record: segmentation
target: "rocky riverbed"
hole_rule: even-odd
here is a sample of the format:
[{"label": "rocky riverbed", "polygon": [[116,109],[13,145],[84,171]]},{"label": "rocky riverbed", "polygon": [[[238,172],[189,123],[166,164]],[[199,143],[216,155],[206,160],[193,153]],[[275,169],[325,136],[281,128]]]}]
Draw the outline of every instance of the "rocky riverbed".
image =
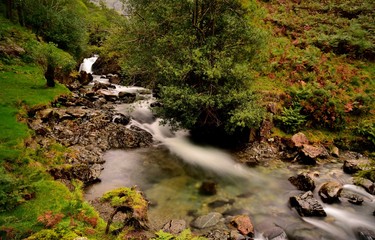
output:
[{"label": "rocky riverbed", "polygon": [[[40,148],[47,149],[57,142],[69,149],[63,157],[63,163],[59,166],[49,169],[50,174],[57,180],[64,182],[68,187],[72,188],[71,180],[79,178],[86,186],[99,181],[104,162],[103,154],[110,149],[134,149],[152,147],[154,143],[153,137],[149,132],[130,124],[132,117],[118,112],[115,107],[121,104],[126,104],[152,96],[148,90],[138,88],[113,91],[117,87],[110,83],[105,83],[98,81],[88,86],[75,82],[70,85],[72,95],[60,97],[48,107],[43,107],[29,110],[28,126],[36,132],[34,139]],[[303,133],[299,133],[290,138],[267,138],[262,141],[256,141],[240,151],[232,153],[233,159],[246,168],[253,168],[259,166],[266,168],[276,168],[281,162],[283,167],[302,169],[289,178],[290,183],[294,186],[297,192],[286,199],[291,211],[302,217],[325,217],[327,214],[322,204],[337,204],[341,201],[358,206],[369,200],[366,196],[348,190],[344,185],[353,182],[328,180],[322,181],[325,177],[320,172],[308,170],[317,166],[332,163],[339,164],[343,170],[337,169],[342,174],[353,174],[366,167],[369,160],[360,154],[351,152],[341,152],[335,147],[311,143]],[[210,202],[208,206],[216,211],[211,211],[205,214],[192,214],[192,222],[180,219],[168,219],[161,228],[159,223],[154,225],[168,232],[177,233],[188,227],[192,228],[195,232],[212,239],[246,239],[256,236],[265,239],[294,239],[297,235],[288,231],[289,226],[274,223],[271,219],[255,225],[252,219],[252,213],[241,209],[227,211],[218,211],[223,206],[232,206],[236,201],[232,199],[217,199]],[[217,183],[213,181],[203,181],[199,187],[200,194],[207,195],[215,195],[217,191]],[[367,239],[375,238],[374,228],[365,226],[354,231],[353,236],[359,238],[363,235]],[[374,194],[374,183],[368,179],[354,182],[364,188],[369,195]],[[110,208],[95,200],[91,202],[98,210],[104,219],[108,218]],[[236,198],[247,198],[245,192]],[[143,237],[150,236],[149,232]],[[118,220],[122,218],[119,214]]]}]

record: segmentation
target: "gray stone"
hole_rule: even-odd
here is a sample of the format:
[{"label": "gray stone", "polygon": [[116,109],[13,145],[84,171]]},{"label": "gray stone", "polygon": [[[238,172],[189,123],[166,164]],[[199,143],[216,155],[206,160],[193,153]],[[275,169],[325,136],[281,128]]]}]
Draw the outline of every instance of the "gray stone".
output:
[{"label": "gray stone", "polygon": [[327,203],[331,203],[338,202],[341,192],[343,189],[343,187],[341,183],[333,181],[329,181],[331,182],[327,182],[322,185],[319,190],[318,193],[321,198],[323,202]]},{"label": "gray stone", "polygon": [[313,197],[313,193],[309,190],[308,192],[295,196],[290,197],[289,201],[291,206],[295,208],[301,217],[302,216],[326,216],[326,214],[324,210],[322,205]]},{"label": "gray stone", "polygon": [[293,176],[288,179],[294,186],[296,186],[298,190],[305,191],[313,191],[315,188],[315,184],[313,179],[306,173],[302,173],[295,176]]},{"label": "gray stone", "polygon": [[186,230],[186,224],[185,220],[175,219],[176,220],[171,220],[163,226],[162,230],[165,232],[171,233],[173,234],[177,234],[181,233],[185,228]]},{"label": "gray stone", "polygon": [[214,212],[209,213],[209,214],[201,216],[195,219],[191,224],[194,227],[200,229],[208,228],[214,226],[219,223],[220,219],[222,218],[222,214],[215,212]]}]

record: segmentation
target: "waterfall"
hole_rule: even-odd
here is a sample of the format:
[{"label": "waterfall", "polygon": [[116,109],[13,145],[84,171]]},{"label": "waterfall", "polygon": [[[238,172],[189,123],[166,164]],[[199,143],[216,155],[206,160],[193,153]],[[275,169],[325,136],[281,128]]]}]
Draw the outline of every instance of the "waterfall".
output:
[{"label": "waterfall", "polygon": [[130,113],[133,119],[131,123],[147,131],[152,134],[154,139],[169,149],[169,151],[191,165],[199,166],[205,169],[213,171],[217,173],[224,174],[231,176],[244,177],[244,178],[248,177],[251,173],[237,163],[236,164],[229,154],[221,150],[210,147],[205,147],[194,144],[189,141],[187,131],[181,130],[173,133],[170,126],[161,124],[161,119],[155,119],[151,110],[149,109],[148,104],[138,104],[131,113]]},{"label": "waterfall", "polygon": [[91,74],[93,73],[92,70],[92,65],[95,63],[99,56],[97,55],[92,56],[94,57],[86,58],[84,59],[79,68],[79,72],[84,71]]}]

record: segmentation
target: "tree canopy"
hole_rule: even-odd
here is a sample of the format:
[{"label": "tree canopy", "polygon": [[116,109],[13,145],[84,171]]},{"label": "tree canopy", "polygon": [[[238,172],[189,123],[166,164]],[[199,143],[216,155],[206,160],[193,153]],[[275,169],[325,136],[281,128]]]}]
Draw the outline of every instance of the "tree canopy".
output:
[{"label": "tree canopy", "polygon": [[131,82],[141,82],[155,87],[160,90],[160,100],[162,107],[158,108],[157,113],[172,124],[191,129],[225,129],[227,133],[243,128],[257,126],[260,122],[262,111],[255,103],[253,94],[248,91],[251,78],[252,61],[259,52],[264,41],[264,37],[261,31],[251,23],[257,14],[256,4],[252,1],[196,0],[173,1],[169,0],[128,0],[130,18],[119,37],[117,47],[121,45],[124,59],[122,66],[125,74]]}]

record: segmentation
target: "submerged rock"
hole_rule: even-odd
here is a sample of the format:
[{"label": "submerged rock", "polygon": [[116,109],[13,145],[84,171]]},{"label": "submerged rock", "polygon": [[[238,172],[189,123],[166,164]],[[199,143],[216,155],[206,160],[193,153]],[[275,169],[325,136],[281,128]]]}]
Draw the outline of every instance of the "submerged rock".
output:
[{"label": "submerged rock", "polygon": [[313,179],[306,173],[302,173],[295,176],[293,176],[288,179],[294,186],[296,186],[298,190],[305,191],[313,191],[315,188],[315,184]]},{"label": "submerged rock", "polygon": [[200,194],[205,195],[215,195],[217,192],[217,184],[213,181],[206,181],[202,183],[199,189]]},{"label": "submerged rock", "polygon": [[295,208],[301,217],[302,216],[327,216],[327,215],[324,210],[322,205],[313,197],[313,193],[309,190],[308,192],[295,196],[290,197],[289,201],[291,206]]},{"label": "submerged rock", "polygon": [[331,182],[327,182],[322,185],[319,190],[318,193],[321,198],[323,202],[327,203],[331,203],[338,202],[342,189],[343,191],[343,186],[341,183],[333,181],[329,181]]},{"label": "submerged rock", "polygon": [[219,222],[222,217],[222,214],[216,212],[212,212],[206,215],[200,216],[194,220],[191,224],[194,227],[200,229],[208,228],[214,226]]}]

